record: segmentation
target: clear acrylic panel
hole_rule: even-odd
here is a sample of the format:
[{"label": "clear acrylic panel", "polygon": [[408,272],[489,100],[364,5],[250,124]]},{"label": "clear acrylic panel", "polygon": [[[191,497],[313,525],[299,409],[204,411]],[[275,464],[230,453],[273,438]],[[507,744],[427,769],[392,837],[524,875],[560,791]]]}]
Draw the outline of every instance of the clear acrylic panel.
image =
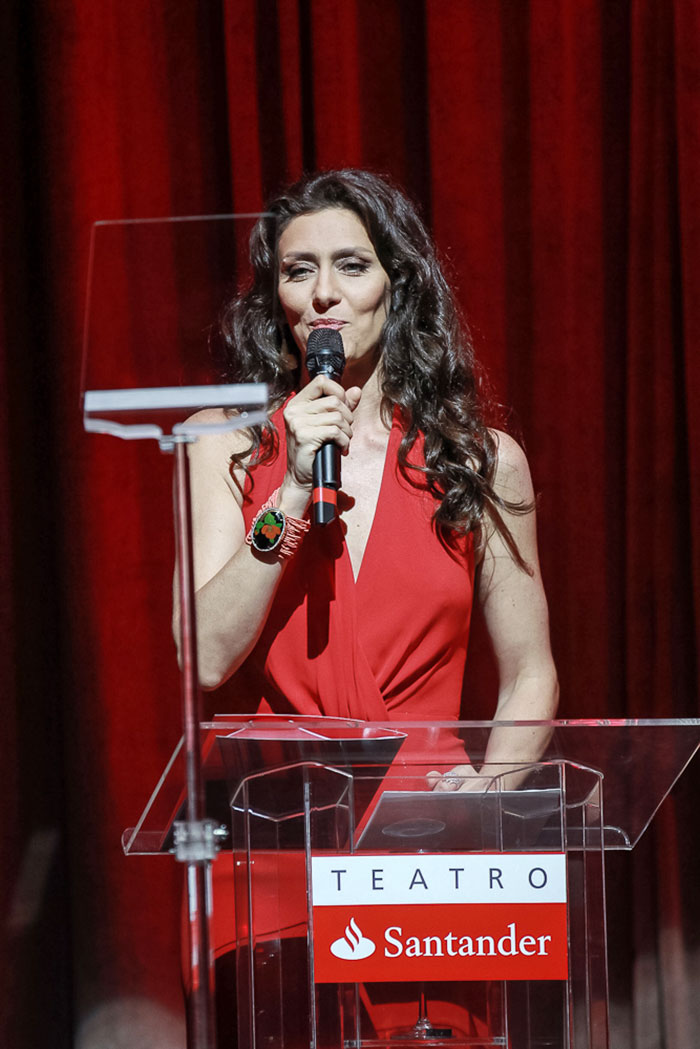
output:
[{"label": "clear acrylic panel", "polygon": [[258,215],[225,215],[95,223],[92,233],[84,339],[81,395],[86,429],[128,438],[159,437],[176,429],[199,408],[225,406],[249,412],[248,422],[263,421],[267,394],[263,383],[233,386],[228,379],[225,349],[219,334],[218,322],[223,306],[250,281],[249,238]]},{"label": "clear acrylic panel", "polygon": [[[695,719],[668,720],[566,721],[510,723],[476,722],[436,723],[388,721],[384,723],[369,723],[320,718],[290,718],[267,715],[262,719],[248,716],[222,717],[199,726],[209,815],[220,823],[228,823],[233,784],[227,784],[227,772],[217,737],[240,733],[242,726],[252,725],[257,733],[261,724],[303,727],[314,739],[303,750],[296,746],[282,752],[284,762],[305,759],[352,768],[375,764],[389,767],[383,791],[390,791],[395,773],[411,766],[428,792],[424,774],[434,767],[446,771],[460,759],[481,766],[491,734],[497,731],[515,756],[523,775],[510,773],[509,784],[519,779],[518,789],[526,790],[541,773],[530,767],[542,762],[562,760],[602,774],[605,802],[603,848],[629,850],[635,846],[657,809],[700,746],[700,721]],[[123,845],[127,853],[139,854],[166,851],[171,847],[172,823],[182,810],[184,773],[182,749],[178,746],[135,827],[124,832]],[[350,749],[340,762],[336,743],[328,746],[321,741],[335,722],[341,734],[353,726],[356,733],[373,733],[389,741],[367,759]],[[569,804],[587,805],[585,774],[579,784],[569,783]],[[259,765],[239,768],[239,777],[257,769]],[[396,753],[394,733],[406,737]],[[489,771],[496,776],[507,770],[494,765]]]}]

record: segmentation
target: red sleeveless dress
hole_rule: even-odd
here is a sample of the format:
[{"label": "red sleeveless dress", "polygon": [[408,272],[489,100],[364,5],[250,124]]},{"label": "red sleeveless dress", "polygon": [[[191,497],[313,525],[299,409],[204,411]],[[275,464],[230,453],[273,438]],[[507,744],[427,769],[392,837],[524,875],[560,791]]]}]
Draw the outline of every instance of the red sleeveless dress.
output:
[{"label": "red sleeveless dress", "polygon": [[[409,483],[400,473],[396,459],[403,428],[395,412],[376,511],[357,581],[344,540],[342,516],[330,525],[310,531],[286,569],[260,640],[233,680],[239,710],[349,717],[368,720],[405,719],[453,720],[458,718],[473,596],[474,556],[472,536],[460,537],[454,549],[441,542],[431,522],[435,504],[429,493]],[[279,452],[273,461],[256,466],[252,472],[252,488],[243,508],[247,530],[264,502],[281,483],[286,469],[286,444],[281,410],[273,418],[279,432]],[[411,453],[416,462],[422,462],[422,444],[419,439]]]}]

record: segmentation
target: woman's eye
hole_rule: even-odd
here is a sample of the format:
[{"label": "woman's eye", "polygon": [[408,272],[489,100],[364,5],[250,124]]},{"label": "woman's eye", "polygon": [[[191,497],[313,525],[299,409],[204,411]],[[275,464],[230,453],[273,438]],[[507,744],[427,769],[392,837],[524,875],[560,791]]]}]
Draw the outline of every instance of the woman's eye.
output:
[{"label": "woman's eye", "polygon": [[368,271],[370,265],[367,261],[348,259],[349,260],[344,260],[340,267],[342,272],[352,275],[357,275],[365,273]]},{"label": "woman's eye", "polygon": [[302,280],[309,276],[312,271],[310,267],[306,265],[294,264],[285,268],[284,275],[287,279],[294,280]]}]

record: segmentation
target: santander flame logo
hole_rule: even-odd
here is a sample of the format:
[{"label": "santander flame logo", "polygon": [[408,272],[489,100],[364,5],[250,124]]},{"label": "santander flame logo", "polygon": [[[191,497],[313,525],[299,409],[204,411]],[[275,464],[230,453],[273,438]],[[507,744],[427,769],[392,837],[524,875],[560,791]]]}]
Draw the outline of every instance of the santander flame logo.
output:
[{"label": "santander flame logo", "polygon": [[345,960],[359,960],[367,958],[373,954],[376,948],[375,944],[371,939],[364,937],[353,916],[345,929],[344,936],[334,941],[330,946],[330,951],[335,957]]}]

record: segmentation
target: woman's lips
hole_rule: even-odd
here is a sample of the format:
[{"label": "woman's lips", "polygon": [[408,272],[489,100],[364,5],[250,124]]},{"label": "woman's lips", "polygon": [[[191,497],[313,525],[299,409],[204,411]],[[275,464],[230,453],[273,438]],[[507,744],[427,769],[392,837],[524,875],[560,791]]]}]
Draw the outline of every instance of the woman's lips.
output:
[{"label": "woman's lips", "polygon": [[338,330],[348,323],[342,320],[328,319],[319,319],[310,323],[310,328],[330,328]]}]

